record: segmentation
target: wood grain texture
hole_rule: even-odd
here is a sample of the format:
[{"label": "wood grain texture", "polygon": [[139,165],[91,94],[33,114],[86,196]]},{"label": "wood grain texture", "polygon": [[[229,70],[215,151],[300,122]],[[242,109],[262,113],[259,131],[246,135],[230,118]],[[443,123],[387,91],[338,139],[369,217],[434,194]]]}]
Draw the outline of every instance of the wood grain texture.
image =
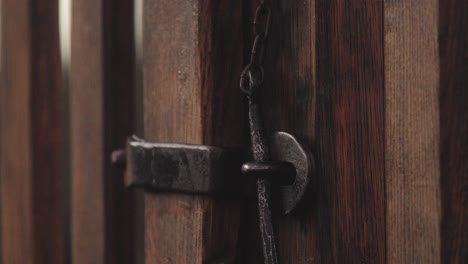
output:
[{"label": "wood grain texture", "polygon": [[104,87],[104,150],[104,171],[105,219],[105,261],[110,264],[125,263],[137,263],[137,246],[141,247],[136,227],[143,225],[143,219],[138,219],[143,209],[137,202],[142,199],[142,194],[133,189],[125,189],[123,177],[124,171],[111,164],[108,159],[113,150],[121,148],[125,145],[128,136],[134,134],[135,120],[134,92],[135,82],[135,62],[134,29],[133,25],[134,15],[133,1],[123,0],[103,0],[103,17]]},{"label": "wood grain texture", "polygon": [[31,113],[30,109],[31,63],[29,11],[28,1],[2,1],[2,83],[0,100],[2,129],[2,136],[0,145],[2,158],[0,167],[1,172],[2,232],[2,241],[10,241],[2,244],[2,262],[7,263],[33,263],[34,242],[33,244],[32,207],[31,178],[32,166],[30,128]]},{"label": "wood grain texture", "polygon": [[441,257],[442,263],[468,263],[468,208],[466,203],[468,199],[467,185],[468,181],[468,77],[468,28],[468,2],[461,0],[451,0],[449,1],[439,1],[439,40],[440,68],[440,90],[439,94],[440,112],[440,151],[442,210],[441,241]]},{"label": "wood grain texture", "polygon": [[0,102],[1,108],[0,119],[2,130],[0,149],[2,220],[2,263],[64,263],[65,259],[64,180],[64,155],[62,147],[64,132],[62,113],[64,105],[61,86],[62,82],[60,59],[58,21],[58,2],[54,0],[48,1],[2,1],[2,80]]},{"label": "wood grain texture", "polygon": [[65,222],[65,198],[64,193],[65,185],[65,157],[63,149],[65,128],[63,114],[65,103],[62,86],[62,78],[59,37],[58,0],[50,0],[46,1],[31,1],[31,45],[32,49],[31,68],[31,123],[32,151],[33,155],[32,189],[34,236],[35,249],[34,253],[35,263],[65,263],[65,230],[68,226]]},{"label": "wood grain texture", "polygon": [[316,0],[317,28],[317,71],[317,117],[316,126],[317,144],[316,151],[318,171],[318,215],[319,245],[322,263],[384,263],[386,250],[385,223],[385,209],[384,108],[383,5],[381,1],[336,1]]},{"label": "wood grain texture", "polygon": [[[144,103],[144,133],[147,140],[178,143],[209,144],[224,146],[239,145],[242,139],[242,117],[241,96],[237,92],[237,73],[241,71],[242,49],[235,43],[241,43],[241,6],[239,1],[187,1],[177,0],[170,3],[160,0],[144,1],[143,67]],[[218,258],[235,256],[237,239],[239,210],[237,201],[217,200],[208,197],[161,193],[145,195],[145,249],[146,263],[201,263]]]},{"label": "wood grain texture", "polygon": [[387,232],[387,262],[392,263],[438,263],[440,259],[440,240],[439,147],[439,112],[438,95],[439,73],[438,44],[438,5],[437,0],[425,0],[423,1],[385,1],[385,76],[386,158]]},{"label": "wood grain texture", "polygon": [[102,1],[89,0],[72,1],[71,57],[70,72],[70,115],[71,181],[71,257],[72,263],[105,263],[104,188],[104,162],[109,160],[104,154],[104,113],[103,60]]},{"label": "wood grain texture", "polygon": [[[316,57],[315,35],[316,25],[315,0],[310,0],[301,2],[289,1],[283,1],[280,5],[273,1],[272,6],[272,31],[267,44],[265,58],[265,81],[262,87],[262,112],[268,136],[277,131],[286,131],[296,135],[312,147],[315,142],[315,124],[316,74],[315,69]],[[321,263],[318,240],[317,210],[313,196],[310,196],[296,214],[285,216],[276,213],[274,217],[278,238],[279,259],[281,263]],[[245,260],[241,263],[258,263],[262,261],[259,229],[255,217],[258,213],[255,205],[256,201],[252,200],[251,210],[243,212],[244,216],[251,218],[243,232],[249,232],[248,238],[243,238]],[[244,1],[250,4],[250,17],[244,16],[246,34],[253,34],[251,24],[258,2]],[[245,42],[250,47],[245,49],[246,53],[250,52],[252,40]],[[246,54],[248,59],[250,54]]]}]

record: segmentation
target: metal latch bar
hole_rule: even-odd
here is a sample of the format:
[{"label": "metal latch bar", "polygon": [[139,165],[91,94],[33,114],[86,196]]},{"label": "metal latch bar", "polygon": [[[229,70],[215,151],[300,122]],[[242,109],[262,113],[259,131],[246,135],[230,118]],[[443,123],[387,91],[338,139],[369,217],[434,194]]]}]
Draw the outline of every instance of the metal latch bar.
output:
[{"label": "metal latch bar", "polygon": [[113,151],[112,158],[114,164],[125,164],[126,169],[125,178],[126,187],[141,187],[150,192],[171,192],[197,194],[217,194],[239,196],[246,195],[248,191],[248,178],[263,177],[279,187],[279,210],[286,215],[295,209],[304,196],[309,187],[314,170],[314,160],[307,146],[291,134],[284,132],[277,132],[270,138],[270,144],[272,161],[254,162],[248,162],[248,150],[234,149],[200,145],[149,142],[132,135],[127,142],[126,150]]},{"label": "metal latch bar", "polygon": [[128,139],[126,153],[126,185],[129,187],[143,187],[150,191],[167,192],[179,192],[203,194],[218,193],[227,193],[239,192],[241,188],[241,165],[246,159],[246,155],[240,150],[201,145],[162,143],[153,143],[147,142],[140,138],[133,136]]}]

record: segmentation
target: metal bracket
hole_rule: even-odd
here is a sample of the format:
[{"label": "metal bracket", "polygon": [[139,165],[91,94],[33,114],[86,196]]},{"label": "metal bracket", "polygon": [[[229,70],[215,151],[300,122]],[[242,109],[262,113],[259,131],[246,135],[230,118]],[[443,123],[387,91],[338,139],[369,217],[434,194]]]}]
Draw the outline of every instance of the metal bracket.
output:
[{"label": "metal bracket", "polygon": [[241,172],[259,177],[267,177],[273,182],[280,185],[280,210],[285,214],[290,213],[303,197],[308,188],[314,167],[314,161],[306,145],[302,143],[293,136],[285,132],[276,132],[270,140],[272,159],[278,162],[257,163],[253,162],[244,163],[248,160],[247,150],[231,149],[202,145],[198,145],[163,143],[151,143],[135,136],[130,137],[127,142],[125,156],[119,150],[113,153],[114,162],[125,157],[126,161],[126,177],[125,181],[127,187],[144,187],[147,191],[158,192],[172,192],[202,194],[227,194],[242,195],[246,193],[246,178]]},{"label": "metal bracket", "polygon": [[239,191],[241,187],[240,170],[241,164],[246,158],[242,151],[202,145],[177,144],[165,143],[153,143],[147,142],[133,135],[127,142],[126,157],[126,185],[129,187],[143,187],[149,191],[159,191],[206,194],[226,192],[231,193]]},{"label": "metal bracket", "polygon": [[270,141],[271,148],[270,150],[272,159],[291,163],[296,169],[296,174],[294,182],[290,185],[280,186],[280,209],[283,214],[290,214],[304,197],[308,189],[314,175],[315,165],[314,159],[311,152],[305,143],[299,140],[294,136],[285,132],[276,132]]}]

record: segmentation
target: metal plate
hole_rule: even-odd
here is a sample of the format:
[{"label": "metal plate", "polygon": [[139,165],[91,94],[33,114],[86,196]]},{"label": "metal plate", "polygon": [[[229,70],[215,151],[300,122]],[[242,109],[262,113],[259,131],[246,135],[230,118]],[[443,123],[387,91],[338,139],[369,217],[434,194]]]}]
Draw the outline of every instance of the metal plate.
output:
[{"label": "metal plate", "polygon": [[284,186],[280,186],[280,209],[283,214],[288,214],[293,211],[304,196],[308,188],[315,166],[313,157],[306,144],[300,142],[297,138],[290,134],[285,132],[276,132],[272,137],[270,142],[271,146],[271,156],[272,160],[286,161],[294,165],[296,169],[296,177],[292,185]]},{"label": "metal plate", "polygon": [[126,154],[127,159],[126,164],[126,185],[129,187],[144,187],[147,191],[168,192],[176,192],[206,194],[217,193],[240,193],[242,185],[240,174],[241,163],[246,160],[242,151],[202,145],[155,143],[147,142],[135,136],[128,139]]}]

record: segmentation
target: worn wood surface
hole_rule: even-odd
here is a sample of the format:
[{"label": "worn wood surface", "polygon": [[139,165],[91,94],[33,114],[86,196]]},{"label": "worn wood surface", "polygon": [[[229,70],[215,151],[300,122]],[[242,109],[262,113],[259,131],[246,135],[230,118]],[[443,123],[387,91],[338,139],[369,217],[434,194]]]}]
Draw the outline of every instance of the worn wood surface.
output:
[{"label": "worn wood surface", "polygon": [[[237,89],[238,82],[237,77],[242,61],[242,46],[235,43],[242,43],[241,14],[241,1],[212,1],[208,0],[192,1],[177,0],[170,3],[160,0],[144,1],[143,67],[144,103],[144,135],[147,140],[163,142],[206,144],[225,146],[238,146],[242,141],[242,112],[241,96]],[[165,193],[149,194],[145,194],[145,249],[146,263],[201,263],[218,258],[231,257],[235,255],[239,220],[238,201],[216,200],[207,197]]]},{"label": "worn wood surface", "polygon": [[442,263],[468,263],[468,207],[466,203],[468,199],[467,187],[468,179],[468,62],[468,2],[461,0],[452,0],[450,1],[439,1],[439,40],[440,68],[440,89],[439,93],[440,113],[440,143],[441,189],[442,201],[441,252]]},{"label": "worn wood surface", "polygon": [[[315,104],[316,78],[315,67],[316,59],[315,32],[316,28],[315,13],[315,0],[310,0],[299,3],[292,1],[285,1],[282,5],[272,4],[272,31],[266,48],[265,61],[265,81],[262,92],[263,115],[268,136],[277,131],[286,131],[294,134],[304,140],[312,147],[315,142]],[[307,213],[298,215],[282,216],[276,213],[274,219],[277,230],[279,255],[281,263],[320,263],[316,216],[316,209],[312,195],[305,203],[304,209]],[[242,263],[260,263],[263,259],[258,225],[256,201],[251,199],[245,206],[250,208],[243,211],[243,218],[246,218],[242,232],[250,233],[243,238],[244,250],[244,258]],[[244,29],[247,36],[252,36],[252,21],[259,1],[245,1],[246,6],[250,9],[249,16],[244,16]],[[252,39],[246,39],[246,58],[249,58],[252,43]]]},{"label": "worn wood surface", "polygon": [[383,37],[384,31],[382,22],[383,4],[379,1],[317,1],[316,9],[317,19],[317,86],[317,117],[316,126],[317,144],[316,151],[318,167],[318,213],[320,250],[322,263],[385,263],[385,201],[384,118]]},{"label": "worn wood surface", "polygon": [[[31,2],[30,11],[32,28],[31,33],[31,44],[32,49],[31,66],[31,92],[30,96],[31,112],[31,126],[30,136],[32,140],[32,183],[33,218],[35,247],[34,256],[35,263],[65,263],[65,228],[69,225],[65,224],[65,197],[64,193],[65,171],[65,159],[63,146],[65,129],[64,125],[63,110],[65,106],[65,99],[63,95],[59,40],[58,1],[52,0],[39,2],[35,1]],[[43,239],[47,239],[47,243],[43,243]]]},{"label": "worn wood surface", "polygon": [[2,160],[0,165],[1,173],[2,233],[2,262],[7,263],[33,263],[34,256],[33,229],[32,223],[31,176],[32,166],[30,130],[31,126],[30,121],[31,114],[30,109],[30,89],[31,81],[30,77],[31,67],[30,33],[27,1],[2,1],[2,10],[11,10],[7,13],[2,11],[2,83],[0,100],[2,129],[0,148]]},{"label": "worn wood surface", "polygon": [[0,164],[1,172],[2,232],[2,263],[65,263],[65,231],[64,182],[63,151],[62,147],[64,130],[62,112],[64,105],[61,87],[62,82],[61,75],[58,23],[58,2],[54,0],[48,1],[2,1],[2,61],[0,105],[0,119],[2,132],[0,140],[1,156]]},{"label": "worn wood surface", "polygon": [[104,113],[103,62],[102,1],[86,0],[82,1],[72,1],[71,57],[70,72],[70,137],[71,159],[71,263],[105,263],[104,188],[104,162],[109,160],[104,153]]},{"label": "worn wood surface", "polygon": [[[263,92],[265,125],[269,133],[282,130],[296,134],[310,145],[316,157],[317,171],[310,194],[294,214],[287,216],[275,215],[281,262],[287,263],[464,263],[468,261],[468,238],[466,201],[468,112],[467,101],[468,4],[464,0],[382,1],[345,1],[308,0],[273,2],[273,23],[265,60],[266,79]],[[59,46],[57,0],[38,1],[2,0],[2,45],[0,81],[0,131],[1,263],[65,263],[67,256],[65,197],[66,135]],[[123,146],[125,137],[134,132],[135,95],[134,91],[133,1],[73,1],[70,83],[71,197],[71,262],[76,263],[135,263],[139,245],[136,231],[138,210],[135,193],[123,189],[121,172],[109,165],[109,154],[113,149]],[[143,101],[144,137],[153,141],[235,146],[248,144],[244,99],[238,88],[238,77],[245,58],[251,47],[251,19],[258,2],[204,0],[182,1],[145,0],[143,8],[143,97],[136,96]],[[235,258],[236,263],[258,263],[262,261],[255,200],[250,197],[242,201],[223,198],[161,193],[145,195],[145,247],[146,263],[202,263]]]},{"label": "worn wood surface", "polygon": [[133,189],[125,189],[123,175],[124,171],[109,162],[110,153],[114,150],[124,147],[128,136],[134,134],[135,120],[134,92],[135,82],[135,62],[134,29],[133,25],[134,15],[133,1],[123,0],[103,0],[103,16],[104,90],[104,153],[104,164],[105,226],[105,261],[110,264],[119,263],[137,263],[137,248],[142,246],[138,239],[137,226],[143,225],[143,219],[139,219],[139,211],[143,209],[138,202],[137,191]]},{"label": "worn wood surface", "polygon": [[387,234],[387,262],[392,263],[438,263],[440,258],[440,206],[439,183],[439,119],[438,90],[439,78],[438,39],[437,28],[438,6],[437,0],[426,0],[417,2],[399,1],[385,1],[385,76],[386,158]]}]

